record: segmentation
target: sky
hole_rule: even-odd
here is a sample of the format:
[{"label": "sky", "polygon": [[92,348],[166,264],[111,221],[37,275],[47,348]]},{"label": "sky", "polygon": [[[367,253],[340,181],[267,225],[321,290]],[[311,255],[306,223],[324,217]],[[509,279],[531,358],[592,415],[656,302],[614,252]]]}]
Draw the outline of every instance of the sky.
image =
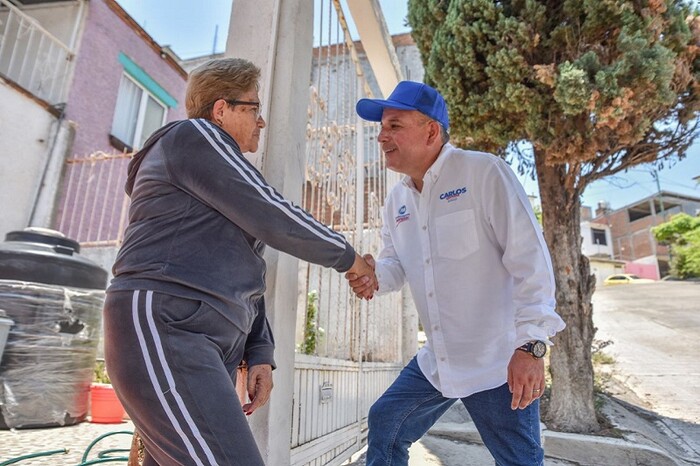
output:
[{"label": "sky", "polygon": [[[232,0],[116,0],[160,45],[169,45],[182,59],[224,51],[226,43]],[[595,208],[600,201],[607,201],[613,209],[620,208],[657,192],[657,185],[650,166],[635,166],[627,172],[594,183],[587,188],[582,198],[582,204]],[[658,172],[659,186],[662,190],[700,197],[700,186],[692,178],[700,175],[700,137],[683,161],[675,163],[666,163],[664,169]],[[411,31],[406,24],[407,0],[379,0],[390,34],[396,34]],[[537,195],[537,182],[526,177],[519,177],[527,193]]]}]

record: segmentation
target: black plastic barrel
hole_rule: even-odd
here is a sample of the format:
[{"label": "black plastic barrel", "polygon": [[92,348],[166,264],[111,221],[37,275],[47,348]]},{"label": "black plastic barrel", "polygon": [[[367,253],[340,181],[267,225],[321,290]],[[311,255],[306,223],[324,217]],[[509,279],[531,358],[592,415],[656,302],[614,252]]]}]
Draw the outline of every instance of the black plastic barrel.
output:
[{"label": "black plastic barrel", "polygon": [[0,363],[2,360],[2,354],[3,354],[10,328],[11,328],[14,322],[7,318],[7,316],[4,310],[0,309]]},{"label": "black plastic barrel", "polygon": [[0,279],[18,280],[80,288],[97,289],[104,289],[108,275],[106,271],[93,262],[80,255],[80,246],[78,242],[65,237],[61,233],[51,230],[30,228],[20,231],[13,231],[6,234],[5,243],[0,243]]},{"label": "black plastic barrel", "polygon": [[14,323],[9,334],[0,367],[0,428],[22,428],[70,425],[83,421],[87,415],[89,390],[93,375],[98,342],[101,330],[101,312],[108,273],[98,265],[79,254],[81,248],[77,242],[51,230],[37,229],[8,232],[4,243],[0,243],[0,306]]}]

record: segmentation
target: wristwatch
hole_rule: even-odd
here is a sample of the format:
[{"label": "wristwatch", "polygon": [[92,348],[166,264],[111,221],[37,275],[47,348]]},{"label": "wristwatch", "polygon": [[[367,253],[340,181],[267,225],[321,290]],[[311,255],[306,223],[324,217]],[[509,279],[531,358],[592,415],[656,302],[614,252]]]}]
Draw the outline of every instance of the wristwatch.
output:
[{"label": "wristwatch", "polygon": [[517,348],[517,349],[531,354],[534,358],[539,359],[544,357],[547,351],[547,345],[543,341],[537,340],[533,340],[535,341],[528,342],[521,346]]}]

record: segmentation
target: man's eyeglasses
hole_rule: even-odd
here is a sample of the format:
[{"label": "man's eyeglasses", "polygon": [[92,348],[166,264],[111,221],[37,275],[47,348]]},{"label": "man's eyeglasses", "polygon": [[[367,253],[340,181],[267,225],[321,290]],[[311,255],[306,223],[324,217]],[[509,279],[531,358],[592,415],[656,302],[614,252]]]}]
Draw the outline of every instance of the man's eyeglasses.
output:
[{"label": "man's eyeglasses", "polygon": [[248,105],[254,107],[254,115],[257,120],[261,115],[261,102],[234,100],[236,99],[224,99],[228,104],[233,106],[240,105]]}]

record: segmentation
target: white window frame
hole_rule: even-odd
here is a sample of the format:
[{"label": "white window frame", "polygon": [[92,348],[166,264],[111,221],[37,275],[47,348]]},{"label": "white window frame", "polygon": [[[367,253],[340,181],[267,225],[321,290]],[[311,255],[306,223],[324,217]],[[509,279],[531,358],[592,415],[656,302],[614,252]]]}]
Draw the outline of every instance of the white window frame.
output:
[{"label": "white window frame", "polygon": [[[135,151],[141,148],[135,144],[142,139],[143,127],[146,111],[146,107],[149,100],[145,97],[150,97],[159,105],[163,108],[163,117],[160,126],[166,124],[167,118],[168,106],[150,92],[146,88],[133,78],[126,72],[123,72],[121,79],[126,78],[141,91],[135,128],[133,139],[132,141],[124,141],[117,135],[113,134],[114,124],[114,119],[116,116],[116,104],[115,107],[115,115],[113,115],[111,133],[115,137]],[[118,93],[117,101],[118,103],[121,93]]]}]

